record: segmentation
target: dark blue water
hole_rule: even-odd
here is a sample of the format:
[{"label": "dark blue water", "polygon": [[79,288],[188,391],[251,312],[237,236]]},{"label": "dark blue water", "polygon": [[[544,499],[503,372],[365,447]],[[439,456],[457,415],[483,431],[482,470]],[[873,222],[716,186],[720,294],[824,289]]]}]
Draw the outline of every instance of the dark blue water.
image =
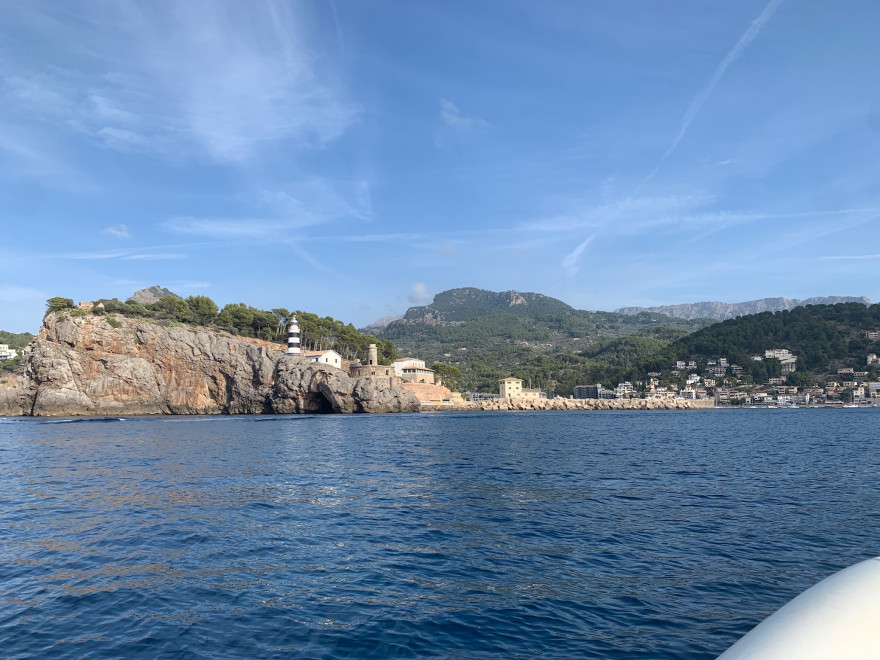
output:
[{"label": "dark blue water", "polygon": [[880,552],[880,411],[847,409],[672,412],[491,413],[379,416],[303,416],[130,419],[121,421],[0,420],[0,656],[354,657],[479,658],[483,657],[712,658],[785,601],[828,574]]}]

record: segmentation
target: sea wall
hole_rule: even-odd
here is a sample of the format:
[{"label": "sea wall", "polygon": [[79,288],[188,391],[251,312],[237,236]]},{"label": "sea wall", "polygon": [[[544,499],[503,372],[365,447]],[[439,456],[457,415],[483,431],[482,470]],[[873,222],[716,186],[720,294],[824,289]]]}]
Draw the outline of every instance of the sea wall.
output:
[{"label": "sea wall", "polygon": [[511,399],[495,399],[477,402],[468,402],[440,405],[432,405],[422,404],[421,411],[460,410],[505,411],[541,410],[689,410],[714,408],[714,401],[710,399],[698,400],[670,399],[663,400],[633,399],[570,399],[560,398],[546,399],[515,398]]},{"label": "sea wall", "polygon": [[76,315],[69,312],[48,313],[37,337],[25,351],[23,372],[0,378],[0,415],[110,415],[335,412],[405,412],[419,410],[418,400],[409,391],[389,383],[386,387],[349,376],[341,370],[286,354],[275,345],[264,345],[208,328],[168,327],[152,322],[116,316]]}]

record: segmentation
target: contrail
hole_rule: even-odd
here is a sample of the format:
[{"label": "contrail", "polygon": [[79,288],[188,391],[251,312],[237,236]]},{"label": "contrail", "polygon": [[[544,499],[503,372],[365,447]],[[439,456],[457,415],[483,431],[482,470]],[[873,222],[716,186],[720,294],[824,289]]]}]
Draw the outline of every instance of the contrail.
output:
[{"label": "contrail", "polygon": [[725,73],[730,66],[754,40],[784,0],[771,0],[765,7],[759,16],[755,19],[736,44],[727,54],[717,67],[707,85],[702,88],[692,101],[683,118],[681,127],[675,138],[654,169],[646,178],[646,182],[654,178],[669,156],[674,152],[689,129],[696,116],[711,95]]},{"label": "contrail", "polygon": [[337,39],[340,50],[344,55],[346,51],[338,18],[337,8],[334,0],[329,0],[329,2],[336,30]]},{"label": "contrail", "polygon": [[[686,134],[698,113],[709,98],[730,66],[754,40],[784,0],[770,0],[761,13],[753,22],[719,64],[707,84],[698,92],[685,113],[680,130],[653,170],[640,182],[626,199],[610,217],[606,219],[605,224],[618,218],[630,205],[638,195],[642,187],[656,176],[665,162],[676,149]],[[570,277],[574,278],[578,271],[578,262],[584,250],[597,235],[586,239],[562,260],[561,265]]]},{"label": "contrail", "polygon": [[573,278],[577,275],[578,269],[578,262],[582,254],[586,248],[594,239],[596,236],[595,234],[589,237],[579,244],[572,252],[565,256],[561,263],[562,267],[567,271],[569,277]]}]

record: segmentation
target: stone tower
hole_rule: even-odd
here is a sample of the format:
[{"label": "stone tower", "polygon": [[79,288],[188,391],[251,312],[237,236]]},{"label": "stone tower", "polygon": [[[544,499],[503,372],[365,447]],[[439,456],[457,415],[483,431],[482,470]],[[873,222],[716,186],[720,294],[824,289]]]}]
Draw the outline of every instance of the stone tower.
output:
[{"label": "stone tower", "polygon": [[368,349],[368,353],[367,366],[374,366],[378,365],[377,348],[377,344],[369,344]]},{"label": "stone tower", "polygon": [[289,320],[288,327],[287,354],[297,355],[301,355],[301,344],[300,330],[296,319],[294,315],[292,315]]}]

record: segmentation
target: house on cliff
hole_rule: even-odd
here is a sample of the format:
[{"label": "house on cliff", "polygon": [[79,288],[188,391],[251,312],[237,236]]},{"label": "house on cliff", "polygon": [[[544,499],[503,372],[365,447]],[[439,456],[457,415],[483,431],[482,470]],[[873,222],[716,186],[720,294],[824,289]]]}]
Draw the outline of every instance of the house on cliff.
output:
[{"label": "house on cliff", "polygon": [[302,355],[310,362],[314,362],[331,366],[338,368],[343,368],[343,361],[342,356],[332,349],[331,350],[321,351],[302,351]]}]

